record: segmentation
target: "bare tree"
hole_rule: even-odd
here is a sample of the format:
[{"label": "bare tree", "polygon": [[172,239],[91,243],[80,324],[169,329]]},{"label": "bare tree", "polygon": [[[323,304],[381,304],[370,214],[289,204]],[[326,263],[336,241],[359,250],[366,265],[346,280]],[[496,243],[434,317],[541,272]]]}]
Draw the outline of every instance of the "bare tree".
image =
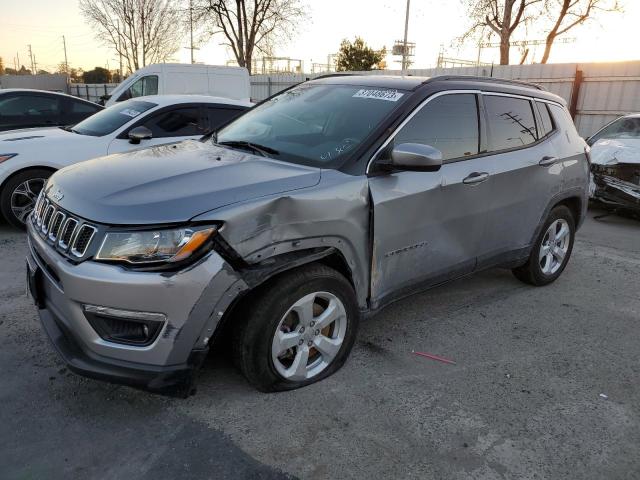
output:
[{"label": "bare tree", "polygon": [[531,6],[543,0],[467,0],[467,9],[470,16],[474,22],[472,26],[462,38],[463,40],[473,35],[479,30],[486,31],[487,27],[492,32],[497,34],[500,40],[500,65],[509,65],[510,47],[511,36],[518,27],[531,19]]},{"label": "bare tree", "polygon": [[183,17],[185,11],[175,8],[175,3],[168,0],[79,0],[81,12],[90,24],[95,27],[97,37],[124,59],[128,70],[132,72],[148,64],[166,61],[179,49],[183,33]]},{"label": "bare tree", "polygon": [[553,24],[546,37],[545,48],[541,63],[547,63],[554,42],[557,37],[567,32],[575,27],[584,23],[591,18],[599,11],[621,11],[621,7],[618,0],[545,0],[545,8],[549,16],[552,18]]},{"label": "bare tree", "polygon": [[199,12],[200,21],[213,23],[211,34],[222,33],[226,40],[223,44],[231,48],[239,66],[246,67],[251,74],[253,56],[256,51],[270,55],[277,41],[288,39],[295,31],[298,25],[306,16],[299,0],[200,0],[195,7]]}]

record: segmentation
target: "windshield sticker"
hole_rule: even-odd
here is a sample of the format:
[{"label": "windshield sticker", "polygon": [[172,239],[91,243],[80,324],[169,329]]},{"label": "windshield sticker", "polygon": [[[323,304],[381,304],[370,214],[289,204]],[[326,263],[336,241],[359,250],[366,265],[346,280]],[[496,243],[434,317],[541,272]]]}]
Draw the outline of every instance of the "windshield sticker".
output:
[{"label": "windshield sticker", "polygon": [[404,94],[400,93],[395,90],[385,90],[365,89],[361,89],[352,96],[355,98],[366,98],[383,100],[395,102],[399,100]]},{"label": "windshield sticker", "polygon": [[141,114],[142,112],[139,111],[132,108],[128,108],[123,110],[120,112],[122,114],[130,117],[133,118]]}]

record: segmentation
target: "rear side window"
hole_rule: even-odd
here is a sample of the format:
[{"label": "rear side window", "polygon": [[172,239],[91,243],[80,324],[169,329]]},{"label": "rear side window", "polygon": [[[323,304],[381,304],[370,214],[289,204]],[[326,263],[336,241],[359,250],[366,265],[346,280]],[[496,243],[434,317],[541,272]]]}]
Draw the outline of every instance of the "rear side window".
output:
[{"label": "rear side window", "polygon": [[89,113],[89,114],[94,113],[100,110],[100,107],[96,106],[83,102],[71,101],[71,112],[80,114]]},{"label": "rear side window", "polygon": [[479,154],[479,129],[477,102],[475,94],[447,94],[436,98],[425,105],[402,129],[396,136],[393,142],[397,145],[403,143],[416,143],[429,145],[441,151],[444,160],[456,159]]},{"label": "rear side window", "polygon": [[524,99],[498,96],[486,95],[484,101],[487,113],[491,142],[490,151],[497,151],[521,147],[535,142],[537,138],[536,126],[531,101]]},{"label": "rear side window", "polygon": [[243,113],[244,109],[238,109],[218,107],[208,107],[207,112],[209,124],[210,131],[216,130],[223,125],[227,123],[238,116]]},{"label": "rear side window", "polygon": [[202,135],[206,134],[206,129],[202,123],[200,116],[199,108],[195,107],[183,108],[173,110],[155,115],[144,125],[151,130],[154,138]]},{"label": "rear side window", "polygon": [[547,104],[540,102],[536,102],[537,107],[540,115],[541,120],[541,124],[539,126],[539,133],[540,137],[544,137],[553,131],[554,127],[552,119]]}]

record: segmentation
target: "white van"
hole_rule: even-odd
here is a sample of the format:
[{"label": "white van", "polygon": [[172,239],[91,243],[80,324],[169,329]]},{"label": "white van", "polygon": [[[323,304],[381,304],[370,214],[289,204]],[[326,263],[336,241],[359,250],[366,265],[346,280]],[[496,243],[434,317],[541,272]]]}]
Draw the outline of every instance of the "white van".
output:
[{"label": "white van", "polygon": [[106,101],[105,106],[109,106],[121,101],[140,96],[172,94],[193,94],[208,95],[244,101],[250,101],[250,81],[247,69],[242,67],[219,66],[195,64],[162,63],[149,65],[136,71],[116,87],[111,94],[102,97],[103,102]]}]

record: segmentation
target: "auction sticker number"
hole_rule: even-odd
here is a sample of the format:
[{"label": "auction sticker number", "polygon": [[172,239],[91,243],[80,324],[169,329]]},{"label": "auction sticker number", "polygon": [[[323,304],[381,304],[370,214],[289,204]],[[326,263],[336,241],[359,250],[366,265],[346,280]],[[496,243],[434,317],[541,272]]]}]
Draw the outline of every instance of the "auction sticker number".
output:
[{"label": "auction sticker number", "polygon": [[404,94],[400,93],[395,90],[388,90],[366,89],[360,89],[352,96],[355,98],[366,98],[383,100],[395,102],[399,100]]}]

